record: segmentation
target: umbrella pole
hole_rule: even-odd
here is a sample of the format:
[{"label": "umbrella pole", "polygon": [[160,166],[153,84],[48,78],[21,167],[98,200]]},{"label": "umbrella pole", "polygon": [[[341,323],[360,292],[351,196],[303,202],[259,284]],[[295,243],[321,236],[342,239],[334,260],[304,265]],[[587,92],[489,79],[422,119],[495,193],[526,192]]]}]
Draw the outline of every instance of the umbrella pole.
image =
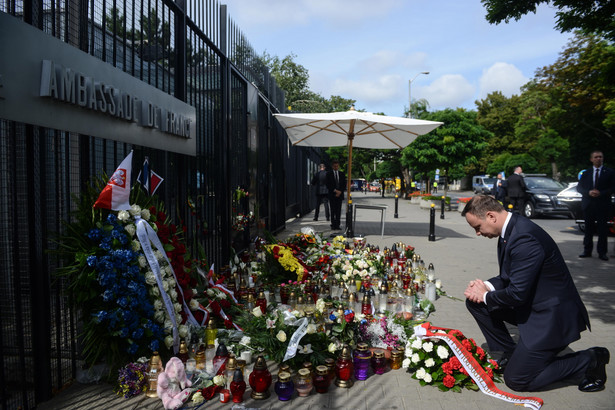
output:
[{"label": "umbrella pole", "polygon": [[347,202],[346,225],[345,236],[349,238],[354,238],[353,223],[353,214],[351,193],[352,157],[352,150],[354,135],[353,133],[349,133],[348,136],[349,143],[348,164],[347,192]]}]

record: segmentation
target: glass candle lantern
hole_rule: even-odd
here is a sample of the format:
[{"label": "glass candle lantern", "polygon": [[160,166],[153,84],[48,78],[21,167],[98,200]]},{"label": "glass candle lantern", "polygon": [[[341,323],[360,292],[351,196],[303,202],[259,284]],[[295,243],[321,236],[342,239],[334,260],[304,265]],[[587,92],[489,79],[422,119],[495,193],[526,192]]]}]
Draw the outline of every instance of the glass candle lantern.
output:
[{"label": "glass candle lantern", "polygon": [[279,377],[281,373],[286,372],[290,374],[291,374],[291,370],[289,364],[287,363],[283,363],[279,365],[278,373],[278,377]]},{"label": "glass candle lantern", "polygon": [[237,361],[235,357],[234,356],[230,356],[227,361],[225,367],[225,371],[224,373],[227,383],[230,383],[234,376],[234,374],[237,369]]},{"label": "glass candle lantern", "polygon": [[215,341],[217,337],[217,330],[215,326],[215,323],[213,319],[210,319],[206,328],[205,333],[206,343],[208,348],[214,348],[215,346]]},{"label": "glass candle lantern", "polygon": [[363,297],[362,303],[361,306],[361,313],[365,315],[367,315],[372,314],[372,310],[371,301],[370,297],[368,293],[365,293]]},{"label": "glass candle lantern", "polygon": [[393,350],[391,353],[390,366],[392,370],[400,369],[402,365],[403,357],[403,351],[399,350]]},{"label": "glass candle lantern", "polygon": [[191,358],[186,361],[185,368],[186,376],[190,381],[196,371],[196,360],[193,358]]},{"label": "glass candle lantern", "polygon": [[176,356],[182,361],[182,363],[186,364],[186,362],[189,358],[189,354],[187,345],[185,341],[186,340],[181,340],[180,344],[179,351]]},{"label": "glass candle lantern", "polygon": [[224,375],[227,359],[228,361],[229,353],[224,343],[220,343],[212,360],[213,368],[215,374],[220,375]]},{"label": "glass candle lantern", "polygon": [[262,355],[259,355],[256,361],[252,372],[249,377],[249,384],[252,389],[251,397],[256,400],[260,400],[268,398],[270,394],[269,391],[272,381],[272,377],[267,367],[266,361]]},{"label": "glass candle lantern", "polygon": [[242,371],[239,369],[235,369],[233,376],[233,380],[230,384],[230,391],[232,395],[232,401],[235,403],[241,403],[243,400],[243,396],[245,392],[246,388],[246,383],[245,383]]},{"label": "glass candle lantern", "polygon": [[257,298],[255,303],[261,310],[264,315],[266,313],[267,305],[267,299],[264,291],[260,291]]},{"label": "glass candle lantern", "polygon": [[333,381],[335,377],[335,363],[336,363],[335,359],[331,358],[326,358],[325,361],[325,366],[327,367],[329,376],[329,382]]},{"label": "glass candle lantern", "polygon": [[370,365],[370,362],[372,355],[371,351],[368,349],[368,345],[365,343],[358,343],[357,348],[354,352],[354,375],[357,380],[366,380],[368,377],[368,373]]},{"label": "glass candle lantern", "polygon": [[324,365],[320,365],[316,367],[316,373],[313,379],[314,386],[317,393],[327,393],[329,388],[330,382],[329,369]]},{"label": "glass candle lantern", "polygon": [[206,351],[203,344],[197,351],[195,357],[195,364],[196,370],[205,370],[206,364]]},{"label": "glass candle lantern", "polygon": [[335,382],[336,386],[343,388],[350,388],[354,383],[353,379],[354,367],[352,357],[352,353],[351,349],[348,345],[344,345],[338,358],[336,362],[335,368],[336,380]]},{"label": "glass candle lantern", "polygon": [[290,373],[286,372],[281,372],[278,376],[278,380],[275,384],[274,389],[280,401],[287,401],[291,399],[294,391],[294,384],[291,379]]},{"label": "glass candle lantern", "polygon": [[159,374],[163,372],[163,368],[162,361],[157,351],[154,351],[148,365],[147,372],[148,387],[146,392],[146,396],[153,398],[157,397],[157,382]]},{"label": "glass candle lantern", "polygon": [[374,374],[379,374],[377,375],[383,374],[386,372],[387,366],[387,360],[383,351],[376,351],[371,359],[371,363]]},{"label": "glass candle lantern", "polygon": [[306,368],[298,369],[298,374],[295,383],[295,387],[300,397],[305,397],[310,394],[313,387],[313,383],[311,374],[310,370]]}]

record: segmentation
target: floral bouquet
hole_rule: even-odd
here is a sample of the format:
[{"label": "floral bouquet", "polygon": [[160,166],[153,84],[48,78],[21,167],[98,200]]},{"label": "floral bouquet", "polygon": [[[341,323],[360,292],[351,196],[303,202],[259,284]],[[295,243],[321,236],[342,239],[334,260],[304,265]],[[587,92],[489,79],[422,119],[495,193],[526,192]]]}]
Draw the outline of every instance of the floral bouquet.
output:
[{"label": "floral bouquet", "polygon": [[388,350],[405,348],[408,339],[406,330],[404,326],[400,324],[400,320],[387,317],[381,317],[370,321],[362,321],[359,327],[359,335],[360,339],[371,347],[387,349]]},{"label": "floral bouquet", "polygon": [[[448,345],[440,339],[422,340],[416,337],[411,337],[406,344],[405,357],[402,366],[412,373],[412,378],[419,380],[422,386],[429,384],[437,386],[440,390],[445,391],[451,390],[459,393],[463,387],[475,391],[479,390],[478,386],[463,367]],[[449,330],[448,334],[460,341],[467,351],[471,353],[491,379],[497,382],[501,382],[501,378],[493,371],[498,369],[497,363],[472,339],[467,338],[458,330]]]},{"label": "floral bouquet", "polygon": [[136,362],[127,364],[127,365],[118,370],[118,376],[117,385],[115,389],[117,395],[127,398],[133,397],[139,395],[147,390],[147,378],[146,374],[148,365],[146,358],[141,358]]}]

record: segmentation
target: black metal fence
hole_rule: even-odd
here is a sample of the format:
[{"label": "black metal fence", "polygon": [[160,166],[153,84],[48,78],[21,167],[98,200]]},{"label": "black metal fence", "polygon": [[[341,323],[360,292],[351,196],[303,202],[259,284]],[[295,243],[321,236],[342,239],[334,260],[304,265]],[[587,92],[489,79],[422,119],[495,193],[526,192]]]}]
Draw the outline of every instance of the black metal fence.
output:
[{"label": "black metal fence", "polygon": [[[148,157],[152,168],[166,179],[157,193],[166,203],[170,216],[187,227],[187,241],[193,247],[202,246],[210,262],[220,266],[227,263],[231,246],[243,248],[259,229],[280,230],[290,216],[307,212],[314,207],[307,182],[321,156],[320,150],[290,148],[285,133],[271,115],[284,105],[284,95],[240,31],[226,14],[226,7],[213,0],[29,0],[23,1],[7,0],[0,3],[0,12],[10,14],[35,27],[195,107],[197,115],[197,153],[195,157],[65,131],[9,121],[0,116],[0,339],[0,408],[33,408],[72,381],[79,366],[78,321],[64,282],[53,275],[60,263],[47,251],[55,249],[54,235],[62,231],[62,220],[68,220],[74,207],[70,196],[78,195],[87,183],[102,172],[111,173],[130,151],[134,150],[134,167]],[[232,229],[235,211],[255,213],[255,222],[242,231]],[[236,189],[247,190],[250,199],[241,203],[242,209],[233,211],[233,196]]]}]

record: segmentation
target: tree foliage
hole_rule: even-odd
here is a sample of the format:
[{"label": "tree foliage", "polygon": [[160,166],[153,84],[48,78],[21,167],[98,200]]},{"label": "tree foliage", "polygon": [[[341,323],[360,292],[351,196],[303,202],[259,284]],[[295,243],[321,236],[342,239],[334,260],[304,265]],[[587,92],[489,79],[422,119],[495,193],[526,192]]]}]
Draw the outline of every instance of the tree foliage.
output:
[{"label": "tree foliage", "polygon": [[462,109],[447,109],[423,115],[422,119],[444,122],[444,124],[428,134],[419,136],[416,140],[402,150],[401,165],[421,174],[433,174],[436,169],[440,169],[440,175],[455,179],[460,178],[466,175],[465,167],[477,163],[483,149],[487,146],[487,142],[491,135],[485,128],[478,124],[475,111],[470,111]]},{"label": "tree foliage", "polygon": [[492,24],[498,24],[503,21],[507,23],[512,19],[517,21],[523,16],[529,13],[536,13],[537,7],[541,4],[551,4],[556,10],[556,21],[555,28],[562,32],[571,32],[578,29],[588,33],[595,33],[615,41],[615,2],[611,0],[590,1],[568,0],[481,0],[487,11],[486,20]]}]

